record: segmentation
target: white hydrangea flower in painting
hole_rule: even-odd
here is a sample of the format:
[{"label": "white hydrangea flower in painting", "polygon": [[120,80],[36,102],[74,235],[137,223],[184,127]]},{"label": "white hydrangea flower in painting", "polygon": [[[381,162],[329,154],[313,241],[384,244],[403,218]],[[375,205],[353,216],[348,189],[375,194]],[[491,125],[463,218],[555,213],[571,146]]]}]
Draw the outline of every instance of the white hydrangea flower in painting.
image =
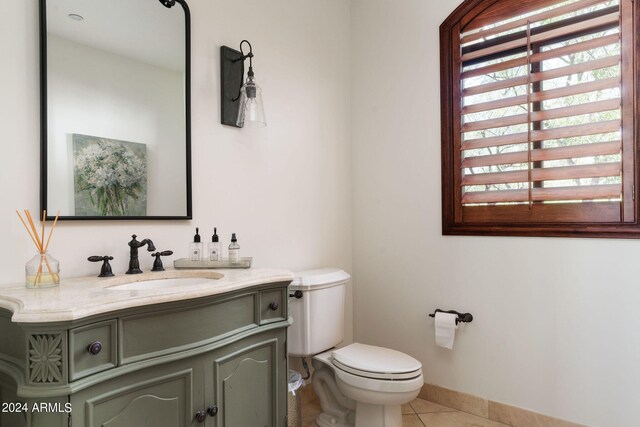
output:
[{"label": "white hydrangea flower in painting", "polygon": [[75,182],[77,191],[88,191],[93,205],[102,216],[122,216],[131,215],[128,211],[130,200],[138,198],[146,182],[147,167],[145,158],[123,144],[116,141],[99,138],[95,138],[92,143],[80,149],[75,158]]}]

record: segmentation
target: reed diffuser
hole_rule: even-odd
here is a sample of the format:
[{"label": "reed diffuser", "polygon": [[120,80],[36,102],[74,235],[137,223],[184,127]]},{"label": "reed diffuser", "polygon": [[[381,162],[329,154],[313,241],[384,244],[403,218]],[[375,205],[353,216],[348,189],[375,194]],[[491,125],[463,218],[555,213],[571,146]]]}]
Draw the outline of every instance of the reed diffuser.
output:
[{"label": "reed diffuser", "polygon": [[29,210],[25,210],[24,214],[27,220],[23,219],[22,215],[16,210],[16,212],[27,232],[36,246],[37,252],[35,256],[25,264],[26,280],[26,288],[44,288],[57,286],[60,282],[59,267],[59,262],[48,253],[49,244],[50,244],[54,229],[57,223],[60,211],[56,216],[54,221],[49,231],[49,234],[45,244],[45,235],[46,209],[43,213],[42,217],[41,234],[39,234]]}]

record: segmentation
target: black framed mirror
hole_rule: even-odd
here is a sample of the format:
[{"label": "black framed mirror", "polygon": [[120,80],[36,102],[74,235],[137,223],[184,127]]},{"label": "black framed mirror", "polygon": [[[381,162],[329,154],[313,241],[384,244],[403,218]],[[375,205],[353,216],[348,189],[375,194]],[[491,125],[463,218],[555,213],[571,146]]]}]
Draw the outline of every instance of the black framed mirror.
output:
[{"label": "black framed mirror", "polygon": [[190,85],[190,13],[186,0],[40,0],[41,115],[41,207],[51,219],[59,211],[61,220],[81,220],[192,219]]}]

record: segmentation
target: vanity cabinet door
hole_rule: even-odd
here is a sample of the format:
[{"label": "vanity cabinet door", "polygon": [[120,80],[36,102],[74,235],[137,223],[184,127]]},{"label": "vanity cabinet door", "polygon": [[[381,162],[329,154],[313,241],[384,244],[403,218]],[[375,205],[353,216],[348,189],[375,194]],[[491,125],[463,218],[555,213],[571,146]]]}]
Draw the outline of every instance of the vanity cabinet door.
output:
[{"label": "vanity cabinet door", "polygon": [[205,392],[205,406],[216,406],[217,414],[207,418],[207,427],[286,427],[286,403],[286,357],[285,346],[286,332],[278,330],[245,339],[224,348],[214,354],[207,372],[208,382],[212,387],[207,386]]},{"label": "vanity cabinet door", "polygon": [[96,427],[193,427],[203,425],[196,421],[195,414],[203,408],[203,391],[204,387],[202,377],[203,357],[194,358],[149,368],[101,383],[72,395],[71,400],[73,411],[73,426]]}]

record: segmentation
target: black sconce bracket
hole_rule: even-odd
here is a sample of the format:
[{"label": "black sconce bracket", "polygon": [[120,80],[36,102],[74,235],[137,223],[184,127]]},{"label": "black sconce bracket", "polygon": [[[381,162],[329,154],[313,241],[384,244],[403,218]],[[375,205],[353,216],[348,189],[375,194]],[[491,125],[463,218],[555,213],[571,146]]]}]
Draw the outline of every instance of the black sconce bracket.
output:
[{"label": "black sconce bracket", "polygon": [[[250,42],[247,40],[243,40],[240,44],[240,51],[225,46],[221,46],[220,56],[221,60],[221,120],[222,124],[238,127],[237,123],[240,105],[238,103],[241,96],[241,89],[244,83],[244,61],[249,58],[249,65],[248,78],[253,78],[254,74],[252,66],[252,59],[254,56]],[[247,87],[247,96],[251,98],[255,98],[255,88]],[[249,53],[244,54],[243,49],[243,44],[249,45]]]},{"label": "black sconce bracket", "polygon": [[221,64],[221,124],[237,127],[237,123],[239,104],[239,91],[243,84],[244,72],[244,60],[252,54],[243,55],[241,52],[226,46],[221,46],[220,54]]}]

